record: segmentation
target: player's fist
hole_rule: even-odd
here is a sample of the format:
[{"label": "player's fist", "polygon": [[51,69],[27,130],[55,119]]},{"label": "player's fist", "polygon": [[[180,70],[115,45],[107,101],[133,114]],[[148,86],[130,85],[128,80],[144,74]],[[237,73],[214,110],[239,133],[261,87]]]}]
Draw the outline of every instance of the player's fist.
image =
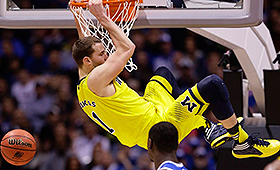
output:
[{"label": "player's fist", "polygon": [[105,14],[105,10],[103,5],[103,1],[101,0],[89,0],[88,5],[89,10],[96,18],[100,18],[101,20],[101,18],[106,16]]}]

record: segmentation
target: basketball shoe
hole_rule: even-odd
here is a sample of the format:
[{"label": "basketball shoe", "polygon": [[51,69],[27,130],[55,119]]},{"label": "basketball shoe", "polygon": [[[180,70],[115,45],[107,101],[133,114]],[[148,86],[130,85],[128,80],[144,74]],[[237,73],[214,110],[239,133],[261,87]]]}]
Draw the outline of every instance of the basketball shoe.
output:
[{"label": "basketball shoe", "polygon": [[[233,140],[233,139],[229,133],[223,126],[221,123],[214,123],[209,120],[205,118],[206,127],[200,127],[199,130],[200,131],[203,133],[205,139],[210,145],[212,149],[216,149],[225,143],[225,142]],[[243,117],[239,117],[238,119],[237,117],[237,121],[242,125],[244,121]]]},{"label": "basketball shoe", "polygon": [[236,141],[234,141],[233,146],[232,155],[237,158],[245,158],[254,157],[263,158],[271,156],[275,154],[279,151],[280,147],[280,143],[278,140],[274,139],[263,139],[259,137],[258,138],[259,133],[253,133],[253,134],[249,136],[247,140],[242,143],[240,143]]}]

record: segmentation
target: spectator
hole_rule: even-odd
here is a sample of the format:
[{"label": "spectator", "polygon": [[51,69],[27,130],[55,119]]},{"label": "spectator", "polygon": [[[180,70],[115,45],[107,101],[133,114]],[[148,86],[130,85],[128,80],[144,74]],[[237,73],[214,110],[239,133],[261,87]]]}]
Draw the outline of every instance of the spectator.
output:
[{"label": "spectator", "polygon": [[10,76],[12,76],[11,73],[13,74],[11,67],[14,67],[13,62],[14,61],[21,61],[19,57],[15,54],[16,50],[15,50],[11,41],[11,40],[4,39],[2,42],[2,46],[3,50],[1,55],[0,56],[0,76],[3,77],[4,77],[9,80]]},{"label": "spectator", "polygon": [[44,40],[47,34],[47,30],[45,29],[35,29],[31,30],[31,35],[28,40],[28,44],[36,44],[38,42],[44,42]]},{"label": "spectator", "polygon": [[49,33],[45,38],[44,36],[44,45],[46,46],[46,50],[49,51],[52,49],[61,49],[63,46],[65,42],[65,38],[60,29],[54,29],[50,31],[50,35]]},{"label": "spectator", "polygon": [[[0,45],[0,56],[2,56],[4,55],[6,50],[8,50],[12,49],[11,53],[13,53],[13,55],[21,58],[25,56],[25,52],[26,52],[23,44],[19,39],[15,37],[15,31],[7,29],[0,31],[2,32],[1,36]],[[6,48],[8,47],[9,49]],[[8,45],[10,46],[7,46]]]},{"label": "spectator", "polygon": [[150,59],[147,52],[143,51],[141,51],[137,50],[134,57],[133,56],[134,61],[136,64],[138,68],[138,70],[137,71],[132,73],[135,78],[140,81],[140,90],[143,94],[146,85],[148,82],[153,73],[153,71],[151,67]]},{"label": "spectator", "polygon": [[154,71],[161,66],[165,66],[166,67],[170,70],[172,71],[173,69],[173,64],[172,60],[174,51],[172,45],[171,41],[171,37],[168,33],[164,32],[160,37],[159,42],[159,46],[160,54],[154,57],[153,62],[152,61],[153,66],[152,66]]},{"label": "spectator", "polygon": [[177,53],[174,58],[175,65],[177,69],[177,79],[178,85],[182,91],[187,89],[188,88],[192,87],[197,82],[197,78],[195,75],[194,64],[192,60],[188,58],[184,57],[181,56],[181,53]]},{"label": "spectator", "polygon": [[205,147],[199,146],[201,147],[196,148],[194,151],[193,155],[192,159],[193,157],[194,167],[193,166],[192,170],[214,170],[216,169],[214,165],[213,158],[212,160],[209,154],[207,154],[207,151]]},{"label": "spectator", "polygon": [[146,50],[146,38],[147,37],[143,36],[143,31],[136,30],[132,30],[131,33],[131,38],[133,42],[134,42],[137,47],[136,50],[136,54],[139,50],[140,51]]},{"label": "spectator", "polygon": [[92,159],[90,163],[87,167],[87,169],[91,170],[92,168],[96,167],[101,166],[103,157],[102,156],[102,155],[104,151],[102,149],[101,143],[98,143],[94,146],[92,154]]},{"label": "spectator", "polygon": [[65,43],[61,51],[60,60],[64,62],[62,62],[60,63],[62,68],[65,70],[70,71],[76,71],[77,66],[72,56],[72,46],[76,40],[76,32],[73,32],[73,30],[68,30],[67,33],[68,36],[66,37],[68,38]]},{"label": "spectator", "polygon": [[100,143],[101,147],[102,150],[107,152],[108,151],[110,150],[110,142],[107,138],[100,135],[99,134],[99,127],[94,123],[88,120],[84,123],[83,128],[83,133],[79,136],[73,140],[73,151],[76,156],[81,164],[83,165],[87,165],[92,161],[93,157],[92,158],[94,148],[96,144]]},{"label": "spectator", "polygon": [[53,75],[58,74],[62,74],[64,73],[62,68],[61,65],[61,59],[60,61],[61,52],[58,50],[54,49],[50,51],[48,56],[49,68],[47,69],[47,73]]},{"label": "spectator", "polygon": [[0,102],[2,102],[2,100],[6,97],[10,95],[10,93],[8,85],[6,80],[2,78],[0,78]]},{"label": "spectator", "polygon": [[117,153],[117,158],[119,165],[119,169],[127,170],[131,170],[133,169],[133,165],[129,156],[130,148],[126,147],[128,146],[119,145],[119,149]]},{"label": "spectator", "polygon": [[207,66],[208,74],[216,74],[221,78],[223,78],[223,71],[222,67],[218,67],[218,64],[221,58],[221,56],[218,52],[214,51],[213,51],[209,53],[208,53],[206,62]]},{"label": "spectator", "polygon": [[17,74],[17,80],[11,87],[11,95],[16,99],[18,103],[18,107],[28,114],[29,112],[29,106],[33,104],[33,103],[36,99],[36,83],[31,77],[31,76],[27,70],[20,70]]},{"label": "spectator", "polygon": [[63,114],[67,114],[66,113],[71,111],[72,107],[72,97],[73,97],[71,89],[71,81],[69,77],[67,76],[54,76],[56,77],[55,80],[57,80],[59,84],[58,88],[56,92],[57,94],[57,98],[56,105],[58,105],[61,110],[62,115]]},{"label": "spectator", "polygon": [[145,31],[145,34],[144,34],[146,38],[146,44],[145,42],[146,46],[145,51],[148,53],[152,60],[154,60],[152,59],[160,53],[159,47],[160,39],[160,38],[162,34],[162,30],[160,29],[148,29],[146,33]]},{"label": "spectator", "polygon": [[64,170],[66,166],[66,162],[69,156],[70,158],[71,154],[70,149],[71,142],[67,132],[67,129],[63,122],[59,122],[61,123],[58,123],[54,130],[54,148],[51,152],[50,151],[46,157],[46,159],[40,167],[39,169],[42,170]]},{"label": "spectator", "polygon": [[17,73],[21,70],[23,69],[23,63],[21,59],[19,58],[13,58],[9,60],[8,66],[8,70],[7,70],[9,73],[6,77],[9,84],[14,84],[12,83],[16,82],[17,78]]},{"label": "spectator", "polygon": [[13,129],[23,129],[31,133],[33,133],[33,129],[30,122],[27,118],[25,114],[22,110],[18,109],[16,109],[13,114],[12,121]]},{"label": "spectator", "polygon": [[202,50],[198,49],[196,43],[196,39],[192,36],[187,36],[185,39],[185,57],[186,57],[192,60],[194,64],[194,68],[195,72],[194,73],[197,80],[201,80],[203,77],[207,75],[206,65],[205,60],[204,52]]},{"label": "spectator", "polygon": [[38,82],[37,81],[35,91],[36,89],[36,98],[32,105],[29,105],[29,111],[27,115],[29,120],[31,121],[35,131],[38,134],[41,130],[45,123],[46,116],[52,109],[55,102],[55,98],[49,93],[47,89],[47,85],[43,82]]},{"label": "spectator", "polygon": [[109,151],[104,151],[104,149],[102,153],[103,154],[97,155],[101,157],[100,164],[97,165],[90,169],[91,170],[118,170],[119,168],[119,166],[113,157],[112,153]]},{"label": "spectator", "polygon": [[154,168],[154,166],[149,157],[148,153],[146,152],[144,152],[144,153],[140,155],[137,161],[136,167],[138,167],[135,169],[140,170],[153,170]]},{"label": "spectator", "polygon": [[32,52],[31,56],[28,57],[25,61],[25,68],[29,70],[30,73],[35,74],[42,74],[46,72],[48,68],[49,64],[47,56],[45,54],[45,48],[43,44],[39,42],[36,42],[32,47]]},{"label": "spectator", "polygon": [[9,131],[13,128],[12,122],[13,114],[17,108],[17,103],[15,99],[7,96],[3,98],[1,102],[1,118],[0,116],[1,128],[0,127],[1,132],[0,134],[3,138],[3,135]]},{"label": "spectator", "polygon": [[82,165],[81,165],[76,157],[72,156],[73,157],[68,157],[68,160],[67,158],[66,163],[65,170],[83,170],[82,167]]}]

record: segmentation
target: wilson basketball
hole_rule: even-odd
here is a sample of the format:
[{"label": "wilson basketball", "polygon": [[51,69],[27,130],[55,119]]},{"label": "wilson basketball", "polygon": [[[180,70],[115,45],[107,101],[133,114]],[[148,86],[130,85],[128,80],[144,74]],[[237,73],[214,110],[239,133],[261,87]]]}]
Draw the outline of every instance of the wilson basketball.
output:
[{"label": "wilson basketball", "polygon": [[1,144],[1,153],[4,159],[9,163],[13,165],[19,166],[24,165],[31,161],[33,158],[36,152],[36,143],[32,135],[28,132],[24,130],[20,129],[10,130],[2,139]]}]

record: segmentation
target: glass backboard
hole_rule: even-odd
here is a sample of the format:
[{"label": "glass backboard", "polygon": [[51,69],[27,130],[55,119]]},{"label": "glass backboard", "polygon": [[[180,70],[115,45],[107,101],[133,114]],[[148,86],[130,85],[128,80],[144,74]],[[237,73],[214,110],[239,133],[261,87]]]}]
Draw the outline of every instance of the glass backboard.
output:
[{"label": "glass backboard", "polygon": [[[219,0],[221,1],[213,0],[143,0],[143,3],[140,8],[139,16],[133,28],[133,29],[144,28],[174,28],[197,27],[245,27],[258,25],[262,22],[263,16],[263,0]],[[28,1],[16,0],[0,0],[0,28],[14,28],[18,29],[29,28],[75,28],[75,25],[73,17],[67,7],[68,0],[60,0],[57,6],[48,6],[48,0],[41,0],[34,4],[28,3]]]}]

